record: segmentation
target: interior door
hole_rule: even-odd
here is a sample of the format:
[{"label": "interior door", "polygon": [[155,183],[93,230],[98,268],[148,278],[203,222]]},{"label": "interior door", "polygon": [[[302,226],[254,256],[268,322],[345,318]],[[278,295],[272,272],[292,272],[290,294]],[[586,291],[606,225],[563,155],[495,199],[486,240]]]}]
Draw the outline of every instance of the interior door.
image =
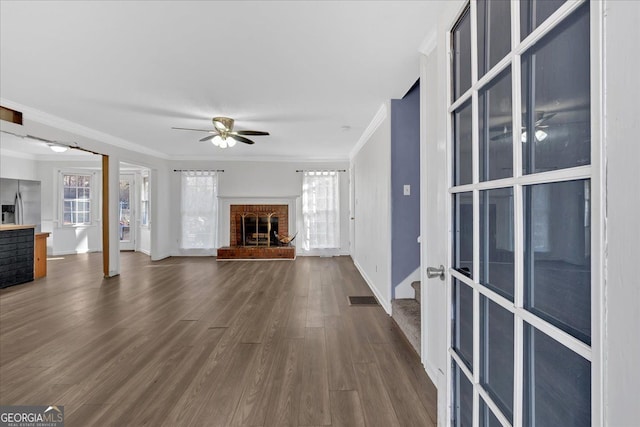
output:
[{"label": "interior door", "polygon": [[119,226],[120,250],[124,250],[131,251],[135,250],[136,227],[135,214],[135,175],[131,174],[120,174],[120,180],[119,203]]},{"label": "interior door", "polygon": [[[590,85],[590,2],[475,2],[465,7],[450,30],[451,56],[446,117],[440,116],[444,135],[436,135],[434,148],[427,145],[428,167],[438,168],[432,161],[443,158],[436,141],[446,141],[448,157],[442,164],[448,168],[443,186],[436,177],[431,187],[428,177],[442,170],[427,172],[428,201],[437,203],[425,212],[427,228],[438,242],[426,245],[426,265],[437,266],[443,249],[446,255],[446,335],[445,386],[438,390],[449,402],[438,407],[442,425],[465,426],[591,426],[595,401],[592,397],[592,237],[591,100]],[[444,237],[433,227],[447,231]],[[438,222],[444,211],[445,223]]]},{"label": "interior door", "polygon": [[[444,97],[444,89],[436,77],[442,64],[438,65],[439,51],[433,51],[430,55],[422,58],[421,72],[421,139],[421,263],[422,299],[421,303],[422,315],[422,361],[430,377],[438,389],[438,425],[446,425],[448,387],[446,378],[447,344],[447,294],[448,238],[448,210],[447,149],[446,144],[435,142],[446,140],[445,127],[438,124],[447,121],[445,112],[438,108],[437,99]],[[427,277],[428,266],[439,270],[440,266],[445,267],[444,276]]]}]

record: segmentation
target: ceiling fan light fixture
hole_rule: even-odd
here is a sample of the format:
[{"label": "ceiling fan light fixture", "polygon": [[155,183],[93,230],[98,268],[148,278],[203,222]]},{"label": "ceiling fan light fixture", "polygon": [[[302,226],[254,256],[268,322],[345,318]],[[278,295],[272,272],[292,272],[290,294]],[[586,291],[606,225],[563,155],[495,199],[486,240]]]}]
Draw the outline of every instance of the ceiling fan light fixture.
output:
[{"label": "ceiling fan light fixture", "polygon": [[547,138],[548,134],[544,131],[540,129],[539,129],[535,131],[535,136],[538,141],[542,141]]},{"label": "ceiling fan light fixture", "polygon": [[[536,142],[540,142],[546,139],[548,135],[546,132],[540,129],[537,129],[534,134]],[[526,131],[521,133],[521,141],[522,143],[526,143],[527,141],[527,133]]]},{"label": "ceiling fan light fixture", "polygon": [[221,142],[222,141],[223,141],[222,137],[218,135],[215,135],[211,140],[212,144],[215,146],[219,147]]},{"label": "ceiling fan light fixture", "polygon": [[237,141],[232,137],[227,137],[226,141],[229,148],[230,147],[234,147],[236,145]]}]

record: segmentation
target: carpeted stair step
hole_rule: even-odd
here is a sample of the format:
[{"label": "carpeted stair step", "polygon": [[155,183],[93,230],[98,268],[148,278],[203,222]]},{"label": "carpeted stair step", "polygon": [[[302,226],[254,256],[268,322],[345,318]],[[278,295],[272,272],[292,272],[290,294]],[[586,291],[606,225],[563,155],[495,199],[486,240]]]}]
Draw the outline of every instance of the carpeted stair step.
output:
[{"label": "carpeted stair step", "polygon": [[415,291],[415,298],[418,303],[422,302],[421,301],[421,282],[419,281],[415,281],[411,283],[411,285]]},{"label": "carpeted stair step", "polygon": [[408,340],[414,348],[416,352],[420,355],[421,341],[421,323],[420,304],[414,299],[397,299],[392,301],[392,317],[398,325]]}]

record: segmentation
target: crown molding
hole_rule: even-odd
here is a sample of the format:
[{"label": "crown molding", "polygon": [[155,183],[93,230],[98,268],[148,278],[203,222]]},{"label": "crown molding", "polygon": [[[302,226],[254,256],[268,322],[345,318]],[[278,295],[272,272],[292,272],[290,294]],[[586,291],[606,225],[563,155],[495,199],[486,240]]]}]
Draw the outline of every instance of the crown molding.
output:
[{"label": "crown molding", "polygon": [[24,119],[46,125],[64,131],[91,139],[109,145],[138,153],[155,157],[166,160],[171,158],[166,154],[129,141],[73,122],[53,115],[15,102],[4,98],[0,98],[0,103],[10,108],[22,112]]},{"label": "crown molding", "polygon": [[221,157],[213,155],[208,156],[171,156],[171,161],[204,161],[227,162],[259,162],[282,163],[336,163],[338,162],[345,163],[349,162],[349,157],[327,158],[316,158],[294,157],[270,156],[237,156]]},{"label": "crown molding", "polygon": [[369,124],[360,137],[358,141],[351,151],[348,160],[352,160],[366,143],[373,134],[387,117],[388,115],[388,110],[387,103],[383,103],[378,110]]},{"label": "crown molding", "polygon": [[418,51],[424,55],[428,55],[436,48],[437,44],[437,31],[434,29],[429,32],[420,45]]}]

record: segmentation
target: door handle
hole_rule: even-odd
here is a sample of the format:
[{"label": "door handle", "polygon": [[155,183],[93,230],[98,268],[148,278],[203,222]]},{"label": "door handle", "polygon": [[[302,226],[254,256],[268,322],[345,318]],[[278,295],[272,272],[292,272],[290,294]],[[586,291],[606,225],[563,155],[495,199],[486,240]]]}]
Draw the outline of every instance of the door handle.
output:
[{"label": "door handle", "polygon": [[438,277],[442,280],[446,279],[445,278],[445,267],[441,264],[438,268],[434,267],[427,267],[426,273],[428,278],[434,278]]}]

